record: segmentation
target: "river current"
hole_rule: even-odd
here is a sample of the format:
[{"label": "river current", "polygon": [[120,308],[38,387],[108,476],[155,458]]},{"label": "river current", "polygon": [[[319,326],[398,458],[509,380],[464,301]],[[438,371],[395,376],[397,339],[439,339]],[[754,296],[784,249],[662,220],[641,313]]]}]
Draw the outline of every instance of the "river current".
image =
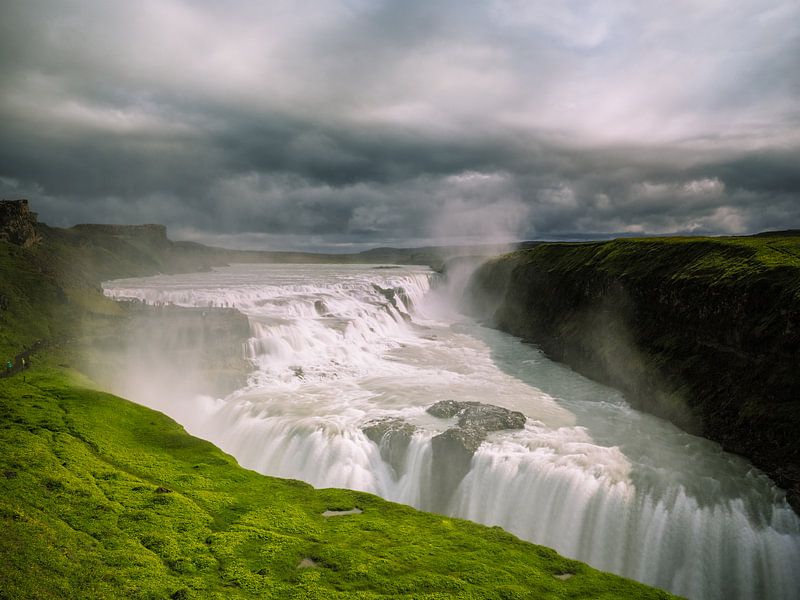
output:
[{"label": "river current", "polygon": [[[619,392],[586,379],[511,336],[484,327],[457,312],[459,287],[436,283],[436,275],[424,267],[377,268],[366,265],[235,265],[205,273],[120,280],[104,283],[106,294],[114,298],[191,307],[236,307],[249,318],[251,336],[242,350],[255,367],[246,386],[223,398],[128,392],[128,397],[174,417],[191,433],[209,440],[237,458],[242,465],[268,475],[306,480],[316,487],[344,487],[378,494],[386,499],[502,527],[516,535],[595,566],[695,599],[797,598],[800,587],[800,522],[772,481],[743,459],[723,452],[716,444],[685,433],[664,420],[631,409]],[[430,495],[437,477],[432,459],[431,438],[454,424],[453,420],[437,419],[424,409],[444,399],[487,403],[523,412],[528,418],[524,429],[493,432],[474,454],[468,473],[444,503]],[[416,427],[400,467],[389,465],[360,428],[381,418],[399,418]]]}]

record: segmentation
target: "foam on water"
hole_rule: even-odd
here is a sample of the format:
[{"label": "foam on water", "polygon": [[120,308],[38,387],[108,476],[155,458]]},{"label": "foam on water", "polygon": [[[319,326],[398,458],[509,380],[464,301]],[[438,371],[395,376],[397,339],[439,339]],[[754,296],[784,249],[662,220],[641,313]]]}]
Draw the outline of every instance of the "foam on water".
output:
[{"label": "foam on water", "polygon": [[[225,398],[182,398],[163,393],[134,399],[174,416],[192,433],[211,440],[248,467],[270,475],[303,479],[318,487],[346,487],[370,492],[424,509],[436,506],[431,438],[454,424],[428,415],[424,409],[440,399],[475,400],[524,412],[529,419],[524,430],[492,433],[475,454],[469,471],[447,502],[448,514],[503,527],[515,534],[591,564],[693,598],[795,598],[800,585],[800,522],[768,479],[742,459],[722,452],[716,444],[688,435],[663,420],[631,410],[617,392],[584,379],[512,337],[483,327],[455,313],[444,289],[431,290],[432,273],[422,268],[374,269],[352,265],[237,265],[207,273],[107,282],[107,295],[159,304],[236,307],[249,317],[252,336],[243,350],[256,368],[247,386]],[[417,427],[399,472],[383,460],[379,449],[360,429],[366,423],[385,417],[401,418]]]}]

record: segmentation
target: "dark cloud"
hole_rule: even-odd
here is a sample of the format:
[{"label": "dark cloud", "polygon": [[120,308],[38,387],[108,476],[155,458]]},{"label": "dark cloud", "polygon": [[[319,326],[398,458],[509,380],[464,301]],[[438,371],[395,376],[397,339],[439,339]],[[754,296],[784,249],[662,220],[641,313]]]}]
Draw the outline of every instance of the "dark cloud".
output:
[{"label": "dark cloud", "polygon": [[370,0],[315,0],[300,7],[291,1],[218,3],[165,0],[124,3],[31,0],[3,5],[0,23],[0,195],[30,197],[44,220],[59,225],[88,221],[167,223],[173,235],[236,246],[351,248],[366,245],[667,232],[735,233],[800,226],[800,28],[800,8],[796,2],[681,0],[661,6],[573,0],[549,5],[512,0],[486,2],[386,2]]}]

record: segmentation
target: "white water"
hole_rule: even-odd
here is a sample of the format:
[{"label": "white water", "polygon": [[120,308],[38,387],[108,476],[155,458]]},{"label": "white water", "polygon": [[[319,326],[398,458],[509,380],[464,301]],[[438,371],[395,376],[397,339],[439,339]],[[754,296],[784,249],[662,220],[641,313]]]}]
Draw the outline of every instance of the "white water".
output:
[{"label": "white water", "polygon": [[[526,539],[555,548],[563,554],[691,598],[797,598],[800,587],[800,522],[771,481],[742,459],[722,452],[716,444],[684,433],[663,420],[632,410],[617,392],[583,378],[508,335],[484,328],[454,312],[446,289],[431,290],[431,273],[423,268],[372,269],[368,266],[314,265],[238,265],[207,273],[113,281],[104,286],[109,296],[186,306],[234,306],[249,317],[252,337],[244,349],[256,368],[247,386],[224,399],[171,397],[163,391],[131,398],[170,414],[194,434],[206,438],[235,456],[243,466],[271,475],[302,479],[318,487],[344,487],[367,491],[424,509],[435,506],[430,439],[454,423],[429,416],[424,409],[441,399],[474,400],[522,411],[529,417],[525,430],[492,433],[473,457],[471,469],[446,505],[448,514],[502,527]],[[399,473],[381,459],[378,446],[366,438],[359,427],[380,417],[400,417],[418,427]],[[396,296],[394,306],[374,286],[403,289],[407,297]]]}]

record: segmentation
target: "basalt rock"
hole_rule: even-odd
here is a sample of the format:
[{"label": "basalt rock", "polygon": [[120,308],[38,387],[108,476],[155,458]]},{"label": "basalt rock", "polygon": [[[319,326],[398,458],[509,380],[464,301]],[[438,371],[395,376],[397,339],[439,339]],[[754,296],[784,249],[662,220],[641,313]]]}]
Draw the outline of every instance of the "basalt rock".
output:
[{"label": "basalt rock", "polygon": [[323,300],[316,300],[314,303],[314,308],[318,315],[323,316],[327,316],[330,312],[329,308]]},{"label": "basalt rock", "polygon": [[428,413],[439,418],[458,418],[458,426],[451,428],[436,436],[432,440],[433,471],[435,475],[432,487],[431,509],[440,512],[446,511],[449,501],[459,484],[470,469],[473,455],[485,440],[489,432],[507,429],[520,429],[524,427],[526,418],[523,413],[496,406],[474,402],[462,402],[450,400],[442,400],[427,409]]},{"label": "basalt rock", "polygon": [[29,210],[28,200],[23,199],[19,200],[0,200],[0,240],[9,242],[13,244],[27,248],[38,244],[41,240],[41,236],[38,230],[37,214]]},{"label": "basalt rock", "polygon": [[428,414],[441,418],[447,418],[458,417],[459,428],[482,430],[486,432],[507,429],[520,429],[524,427],[526,418],[523,413],[506,409],[498,406],[485,404],[477,402],[462,402],[450,400],[444,400],[438,402],[427,409]]},{"label": "basalt rock", "polygon": [[379,446],[382,459],[390,465],[398,476],[402,474],[405,468],[406,459],[408,447],[417,427],[400,419],[388,418],[367,423],[361,429],[368,438]]},{"label": "basalt rock", "polygon": [[405,320],[410,320],[410,316],[398,305],[398,298],[404,308],[411,310],[413,303],[410,298],[402,287],[390,288],[384,288],[376,284],[373,284],[373,288],[385,298],[389,303],[393,307],[398,311]]}]

